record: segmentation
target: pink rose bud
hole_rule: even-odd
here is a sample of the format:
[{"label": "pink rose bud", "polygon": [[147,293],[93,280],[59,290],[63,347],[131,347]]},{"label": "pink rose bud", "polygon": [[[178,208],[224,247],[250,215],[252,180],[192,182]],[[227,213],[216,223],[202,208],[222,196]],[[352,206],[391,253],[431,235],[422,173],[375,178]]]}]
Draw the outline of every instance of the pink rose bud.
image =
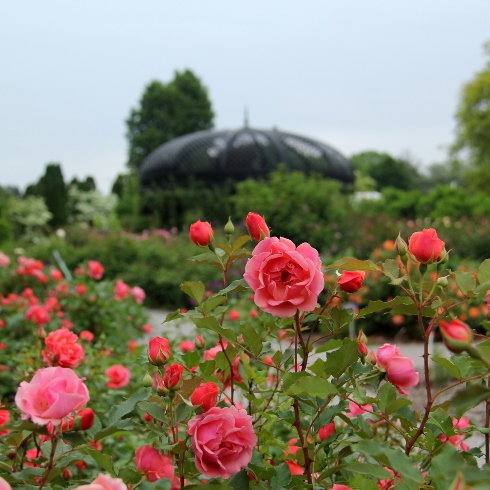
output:
[{"label": "pink rose bud", "polygon": [[137,470],[144,472],[149,482],[154,482],[163,478],[172,479],[174,476],[174,468],[172,458],[159,452],[159,451],[151,446],[147,445],[141,447],[136,450],[134,460]]},{"label": "pink rose bud", "polygon": [[206,344],[204,339],[201,335],[197,334],[196,337],[195,344],[198,349],[202,349],[205,348]]},{"label": "pink rose bud", "polygon": [[368,343],[368,339],[364,332],[360,331],[357,338],[358,342],[362,342],[366,344]]},{"label": "pink rose bud", "polygon": [[271,366],[275,365],[274,364],[274,362],[271,356],[264,356],[263,361],[267,364]]},{"label": "pink rose bud", "polygon": [[84,330],[80,332],[80,337],[79,335],[80,340],[84,340],[90,343],[94,340],[94,334],[91,332],[87,330]]},{"label": "pink rose bud", "polygon": [[440,329],[443,340],[446,346],[451,352],[460,353],[466,350],[471,344],[473,340],[473,334],[470,328],[463,322],[457,319],[452,319],[450,323],[446,323],[445,321],[440,321]]},{"label": "pink rose bud", "polygon": [[164,387],[169,390],[173,390],[177,391],[182,385],[183,379],[183,374],[184,368],[181,364],[175,363],[167,368],[164,375],[163,382]]},{"label": "pink rose bud", "polygon": [[[103,474],[99,474],[95,480],[91,483],[87,485],[78,486],[72,489],[75,490],[127,490],[128,487],[121,478],[112,478],[111,476]],[[82,469],[86,468],[84,461],[80,461],[75,463],[75,467],[76,466]]]},{"label": "pink rose bud", "polygon": [[365,271],[343,271],[342,274],[338,280],[338,285],[344,292],[351,293],[358,291],[362,286],[363,281],[365,276]]},{"label": "pink rose bud", "polygon": [[256,318],[258,315],[258,311],[256,309],[252,309],[249,313],[249,316],[252,318]]},{"label": "pink rose bud", "polygon": [[93,279],[98,280],[102,279],[104,272],[104,268],[100,262],[96,261],[89,261],[88,264],[88,275]]},{"label": "pink rose bud", "polygon": [[425,229],[421,232],[416,232],[412,234],[409,240],[409,245],[408,247],[410,252],[418,262],[425,263],[431,263],[438,260],[444,248],[444,242],[438,238],[437,231],[431,228],[429,229]]},{"label": "pink rose bud", "polygon": [[240,317],[240,313],[236,310],[231,310],[229,313],[229,317],[231,321],[237,321]]},{"label": "pink rose bud", "polygon": [[204,412],[206,412],[216,405],[219,392],[219,387],[215,383],[211,382],[201,383],[198,388],[196,388],[191,396],[190,400],[192,404],[196,406],[200,404]]},{"label": "pink rose bud", "polygon": [[332,422],[320,428],[318,432],[319,437],[321,441],[325,440],[336,432],[336,430],[334,422],[332,420]]},{"label": "pink rose bud", "polygon": [[214,237],[214,232],[209,222],[201,222],[199,219],[198,221],[190,225],[190,231],[189,235],[192,242],[197,245],[201,247],[205,247],[209,245],[213,241]]},{"label": "pink rose bud", "polygon": [[165,338],[157,337],[153,337],[149,342],[148,358],[150,363],[154,365],[159,366],[164,365],[168,360],[171,354],[170,349],[169,341]]},{"label": "pink rose bud", "polygon": [[94,411],[90,408],[85,408],[77,413],[75,417],[75,427],[83,430],[87,430],[91,428],[94,422],[95,418]]},{"label": "pink rose bud", "polygon": [[351,487],[345,486],[347,485],[339,484],[334,484],[331,490],[352,490]]},{"label": "pink rose bud", "polygon": [[246,225],[248,229],[249,233],[253,240],[258,242],[270,236],[270,232],[263,217],[256,213],[250,212],[246,218]]},{"label": "pink rose bud", "polygon": [[179,347],[184,353],[186,352],[195,350],[196,347],[193,341],[185,339],[187,340],[183,340],[179,345]]}]

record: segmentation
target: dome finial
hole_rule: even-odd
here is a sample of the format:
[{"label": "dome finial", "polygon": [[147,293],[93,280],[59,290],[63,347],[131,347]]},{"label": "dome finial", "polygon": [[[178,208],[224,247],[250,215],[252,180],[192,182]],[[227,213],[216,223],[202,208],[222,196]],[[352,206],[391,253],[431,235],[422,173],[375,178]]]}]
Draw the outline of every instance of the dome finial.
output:
[{"label": "dome finial", "polygon": [[244,111],[244,127],[248,128],[249,126],[249,115],[247,106],[245,106]]}]

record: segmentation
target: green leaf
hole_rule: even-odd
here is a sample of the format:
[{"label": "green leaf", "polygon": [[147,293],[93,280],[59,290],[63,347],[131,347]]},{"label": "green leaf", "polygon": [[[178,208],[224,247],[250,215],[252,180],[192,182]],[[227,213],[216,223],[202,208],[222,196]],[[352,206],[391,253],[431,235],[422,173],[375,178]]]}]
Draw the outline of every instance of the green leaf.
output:
[{"label": "green leaf", "polygon": [[220,326],[219,321],[215,317],[211,316],[201,318],[197,317],[190,318],[198,328],[205,328],[213,331],[219,334],[223,337],[232,342],[236,342],[236,336],[234,332],[230,329],[226,329]]},{"label": "green leaf", "polygon": [[188,258],[189,261],[196,262],[208,263],[215,266],[219,268],[221,268],[222,265],[220,261],[217,256],[213,253],[207,252],[208,253],[199,254],[199,255]]},{"label": "green leaf", "polygon": [[195,389],[205,380],[201,377],[193,377],[192,379],[184,380],[181,388],[179,389],[178,394],[174,399],[174,405],[178,405],[182,402],[182,398],[186,400],[190,398]]},{"label": "green leaf", "polygon": [[245,469],[242,469],[241,471],[232,476],[228,483],[229,486],[235,490],[249,490],[250,484],[250,480]]},{"label": "green leaf", "polygon": [[245,342],[243,343],[251,349],[255,356],[259,355],[262,349],[262,337],[258,335],[253,327],[249,325],[246,325],[241,328],[241,332],[243,336]]},{"label": "green leaf", "polygon": [[138,405],[141,409],[148,413],[152,418],[161,422],[167,422],[168,418],[164,409],[159,403],[146,401],[141,401]]},{"label": "green leaf", "polygon": [[84,448],[79,451],[82,452],[90,456],[101,466],[113,476],[117,476],[114,469],[111,456],[107,454],[102,453],[95,449],[88,448]]},{"label": "green leaf", "polygon": [[192,281],[187,281],[180,285],[180,289],[185,293],[196,301],[200,305],[205,292],[205,287],[203,283],[199,281],[198,282]]},{"label": "green leaf", "polygon": [[219,291],[219,294],[226,294],[244,291],[246,290],[250,290],[249,286],[244,279],[240,279],[240,280],[233,281],[228,287]]},{"label": "green leaf", "polygon": [[383,384],[383,385],[379,391],[377,396],[379,400],[378,405],[381,412],[386,413],[387,407],[391,405],[396,399],[396,389],[391,383],[387,382]]},{"label": "green leaf", "polygon": [[233,489],[229,486],[223,484],[217,483],[206,483],[204,484],[192,485],[184,487],[187,489],[206,490],[231,490]]},{"label": "green leaf", "polygon": [[199,354],[196,350],[191,350],[193,351],[189,351],[182,355],[180,357],[184,365],[189,369],[199,364],[201,358]]},{"label": "green leaf", "polygon": [[271,477],[270,484],[273,489],[281,488],[289,484],[291,480],[291,474],[287,463],[282,463],[274,468],[275,470],[275,476]]},{"label": "green leaf", "polygon": [[[390,312],[391,315],[411,315],[418,316],[418,310],[414,304],[408,305],[399,305],[394,307]],[[422,311],[422,316],[431,318],[434,317],[436,313],[433,309],[429,307],[425,307]]]},{"label": "green leaf", "polygon": [[301,378],[303,378],[311,375],[306,372],[302,371],[298,371],[300,372],[295,372],[285,373],[283,376],[283,390],[287,390],[290,387],[297,381]]},{"label": "green leaf", "polygon": [[473,291],[476,287],[476,280],[472,273],[468,272],[459,271],[455,271],[454,273],[456,280],[456,282],[462,293],[466,295],[468,292]]},{"label": "green leaf", "polygon": [[393,259],[388,259],[382,264],[383,272],[392,280],[394,280],[398,278],[400,274],[400,269],[399,265],[397,261]]},{"label": "green leaf", "polygon": [[151,394],[151,389],[143,388],[136,392],[131,395],[129,399],[111,408],[108,414],[108,425],[111,426],[117,422],[124,416],[133,411],[137,403],[147,398]]},{"label": "green leaf", "polygon": [[232,251],[235,252],[249,241],[251,237],[248,235],[244,235],[239,237],[233,243]]},{"label": "green leaf", "polygon": [[329,395],[336,394],[337,392],[336,388],[324,378],[311,376],[307,376],[298,380],[287,390],[287,394],[294,396],[297,395],[305,395],[322,398],[325,398]]},{"label": "green leaf", "polygon": [[360,310],[357,318],[362,318],[371,313],[378,312],[385,309],[404,304],[405,305],[410,305],[414,303],[410,298],[403,296],[397,296],[392,301],[386,302],[379,300],[374,301],[370,301],[367,306]]},{"label": "green leaf", "polygon": [[412,403],[409,399],[399,397],[401,398],[398,398],[387,406],[386,410],[386,414],[389,415],[397,411],[401,408],[412,404]]},{"label": "green leaf", "polygon": [[163,323],[164,323],[178,319],[183,318],[183,316],[180,312],[180,309],[177,310],[173,312],[169,313],[168,313]]},{"label": "green leaf", "polygon": [[218,306],[223,303],[227,300],[227,297],[223,295],[215,295],[217,296],[213,296],[204,302],[203,307],[203,309],[206,314],[213,310],[216,306]]},{"label": "green leaf", "polygon": [[490,390],[484,386],[475,384],[467,386],[466,388],[457,392],[450,401],[450,405],[455,411],[456,418],[459,418],[468,410],[474,407],[480,403],[490,398]]},{"label": "green leaf", "polygon": [[436,357],[432,357],[432,361],[440,365],[454,377],[458,379],[461,379],[461,373],[458,367],[449,360],[445,358]]},{"label": "green leaf", "polygon": [[323,269],[343,269],[356,270],[371,271],[375,271],[379,272],[379,269],[376,264],[369,260],[365,261],[350,257],[344,257],[331,264],[324,267]]},{"label": "green leaf", "polygon": [[485,259],[480,265],[478,271],[478,279],[481,285],[482,284],[490,281],[490,259]]},{"label": "green leaf", "polygon": [[343,341],[339,339],[331,339],[329,341],[317,348],[315,352],[318,353],[326,352],[331,351],[337,349],[343,345]]},{"label": "green leaf", "polygon": [[352,364],[358,360],[359,356],[358,348],[359,348],[357,341],[348,339],[344,339],[343,346],[339,349],[327,355],[327,359],[325,363],[325,373],[334,377],[339,378]]},{"label": "green leaf", "polygon": [[334,323],[338,330],[339,330],[348,324],[353,321],[356,315],[351,309],[340,308],[336,306],[330,312],[331,317]]},{"label": "green leaf", "polygon": [[378,465],[367,463],[356,463],[358,462],[346,465],[345,469],[352,472],[367,475],[371,475],[379,479],[391,479],[392,475],[387,471]]}]

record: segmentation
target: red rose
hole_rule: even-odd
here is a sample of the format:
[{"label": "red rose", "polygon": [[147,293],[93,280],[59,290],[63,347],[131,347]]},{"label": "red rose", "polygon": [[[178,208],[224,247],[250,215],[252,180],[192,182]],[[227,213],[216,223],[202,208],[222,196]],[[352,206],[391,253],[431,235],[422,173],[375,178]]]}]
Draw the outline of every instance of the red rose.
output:
[{"label": "red rose", "polygon": [[270,236],[270,232],[263,217],[256,213],[250,212],[247,216],[246,221],[246,225],[248,229],[250,235],[257,243],[261,240]]},{"label": "red rose", "polygon": [[191,396],[190,400],[193,405],[201,405],[203,411],[207,412],[208,410],[216,405],[219,392],[219,387],[215,383],[211,382],[201,383],[198,388],[196,388]]},{"label": "red rose", "polygon": [[165,364],[170,356],[171,355],[169,341],[165,338],[157,337],[153,337],[149,342],[148,347],[149,345],[148,358],[150,363],[157,366]]},{"label": "red rose", "polygon": [[102,279],[104,272],[104,268],[100,262],[96,261],[89,261],[88,264],[88,275],[93,279],[98,280]]},{"label": "red rose", "polygon": [[339,287],[345,292],[352,293],[358,291],[362,286],[363,281],[365,276],[365,271],[343,271],[341,276],[338,280]]},{"label": "red rose", "polygon": [[164,375],[163,382],[163,386],[169,390],[175,390],[179,389],[182,384],[184,367],[181,364],[175,363],[167,368]]},{"label": "red rose", "polygon": [[191,225],[190,226],[190,231],[189,235],[193,243],[199,246],[204,247],[208,246],[212,242],[214,238],[214,232],[211,226],[208,222],[202,222],[199,220]]},{"label": "red rose", "polygon": [[416,232],[411,235],[408,247],[410,252],[418,262],[426,263],[436,261],[439,259],[440,255],[444,248],[444,242],[438,238],[436,230],[431,228],[429,229],[425,229],[421,232]]},{"label": "red rose", "polygon": [[90,408],[85,408],[77,413],[75,417],[75,422],[76,426],[83,430],[87,430],[91,428],[94,422],[95,416],[94,411]]},{"label": "red rose", "polygon": [[334,422],[332,420],[332,422],[320,428],[319,432],[318,433],[320,440],[322,441],[326,439],[332,435],[335,434],[336,431]]}]

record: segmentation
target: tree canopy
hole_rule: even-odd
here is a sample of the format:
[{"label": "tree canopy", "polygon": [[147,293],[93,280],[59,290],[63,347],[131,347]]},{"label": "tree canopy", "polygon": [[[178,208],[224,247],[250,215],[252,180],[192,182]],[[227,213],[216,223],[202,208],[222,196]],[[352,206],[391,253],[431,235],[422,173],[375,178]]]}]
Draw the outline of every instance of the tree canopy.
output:
[{"label": "tree canopy", "polygon": [[202,84],[199,78],[189,69],[182,72],[176,71],[174,78],[171,82],[165,84],[157,80],[150,82],[146,87],[140,100],[138,108],[133,108],[127,121],[127,136],[129,143],[129,151],[128,166],[133,169],[138,169],[144,159],[149,153],[162,144],[181,135],[212,128],[214,115],[207,90]]}]

